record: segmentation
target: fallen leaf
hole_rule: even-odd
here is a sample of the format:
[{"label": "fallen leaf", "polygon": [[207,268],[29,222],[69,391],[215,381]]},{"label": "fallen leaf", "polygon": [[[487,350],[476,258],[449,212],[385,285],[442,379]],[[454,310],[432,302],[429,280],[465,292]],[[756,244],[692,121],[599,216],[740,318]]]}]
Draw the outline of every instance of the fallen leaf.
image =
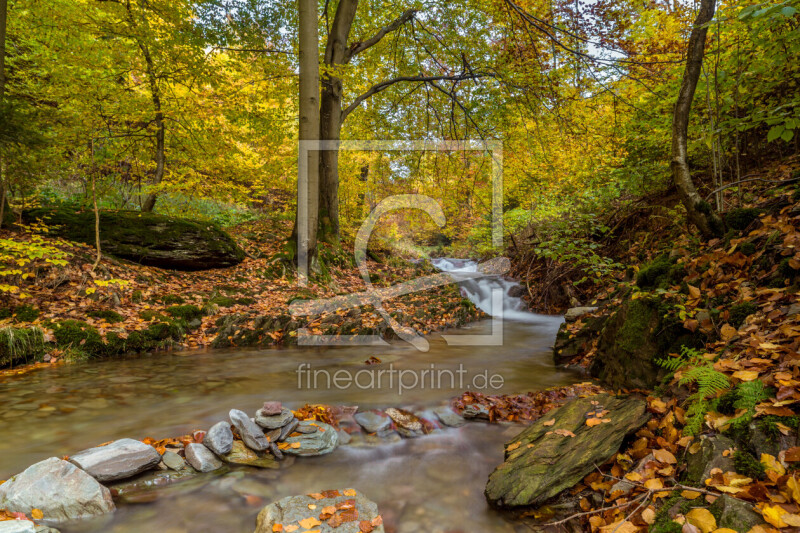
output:
[{"label": "fallen leaf", "polygon": [[44,515],[42,511],[39,509],[35,508],[31,510],[31,517],[36,520],[40,520],[43,519]]},{"label": "fallen leaf", "polygon": [[298,521],[298,524],[305,529],[310,529],[313,527],[321,525],[321,522],[317,518],[313,517],[309,517]]},{"label": "fallen leaf", "polygon": [[547,421],[543,422],[542,426],[550,426],[554,425],[555,421],[555,419],[554,418]]},{"label": "fallen leaf", "polygon": [[690,523],[700,529],[701,533],[710,533],[717,528],[716,520],[712,513],[708,509],[700,508],[696,508],[689,511],[685,516],[688,523]]},{"label": "fallen leaf", "polygon": [[656,460],[663,463],[674,464],[678,461],[672,453],[665,449],[656,449],[658,450],[653,450],[653,454]]}]

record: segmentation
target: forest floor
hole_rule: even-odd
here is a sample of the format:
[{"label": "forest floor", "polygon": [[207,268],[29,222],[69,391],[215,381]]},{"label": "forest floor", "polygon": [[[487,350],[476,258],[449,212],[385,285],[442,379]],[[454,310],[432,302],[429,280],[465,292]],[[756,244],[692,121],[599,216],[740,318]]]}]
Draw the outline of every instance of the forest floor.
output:
[{"label": "forest floor", "polygon": [[[157,349],[193,349],[217,347],[282,345],[295,342],[297,327],[306,327],[311,334],[349,335],[360,334],[390,335],[383,318],[372,305],[338,306],[309,318],[291,316],[289,306],[295,300],[316,300],[366,291],[366,285],[352,259],[340,255],[328,264],[328,276],[313,277],[304,288],[298,282],[295,271],[280,259],[292,226],[287,221],[261,220],[237,226],[230,232],[249,256],[236,267],[190,272],[163,270],[105,256],[94,270],[95,251],[92,247],[28,232],[0,231],[0,237],[24,244],[32,238],[67,254],[67,264],[58,267],[40,260],[30,277],[19,280],[19,289],[0,301],[0,364],[10,367],[0,372],[16,374],[47,365],[102,356],[115,356]],[[450,284],[385,300],[384,309],[405,326],[423,334],[465,324],[480,317],[481,313]],[[434,273],[430,265],[390,259],[382,263],[368,261],[371,283],[378,288]],[[41,338],[24,333],[35,330],[43,332]]]}]

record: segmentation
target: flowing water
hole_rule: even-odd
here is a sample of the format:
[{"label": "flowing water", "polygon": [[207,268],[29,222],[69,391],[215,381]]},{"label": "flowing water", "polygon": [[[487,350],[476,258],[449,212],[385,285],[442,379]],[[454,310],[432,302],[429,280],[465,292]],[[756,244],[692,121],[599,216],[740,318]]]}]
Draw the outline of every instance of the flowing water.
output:
[{"label": "flowing water", "polygon": [[[312,402],[378,408],[393,406],[420,408],[442,405],[468,388],[492,394],[522,392],[576,382],[580,377],[553,367],[551,349],[561,318],[528,314],[517,298],[503,298],[503,346],[452,345],[440,335],[430,336],[430,351],[425,354],[398,340],[387,347],[347,347],[226,350],[162,353],[127,359],[58,367],[0,381],[0,480],[44,458],[72,454],[85,448],[122,437],[166,437],[206,428],[225,417],[232,407],[252,412],[265,400],[280,400],[293,409]],[[328,456],[300,459],[282,470],[234,469],[223,476],[201,475],[158,492],[146,503],[120,505],[114,515],[96,524],[84,523],[60,528],[65,532],[251,532],[260,507],[285,496],[355,486],[379,504],[390,532],[513,532],[516,528],[486,506],[482,493],[488,475],[503,459],[503,444],[520,431],[520,426],[471,423],[459,429],[446,429],[425,437],[369,448],[343,446]],[[513,284],[498,277],[463,279],[458,272],[475,272],[475,263],[450,260],[436,264],[459,280],[465,294],[491,314],[491,287],[500,287],[505,293]],[[397,382],[360,380],[349,388],[330,386],[321,371],[385,369],[391,365],[398,371],[408,371],[402,391]],[[494,331],[491,319],[448,333],[452,335],[485,335]],[[413,387],[413,379],[434,364],[437,371],[452,370],[438,383],[423,378]],[[307,373],[297,372],[300,364],[318,373],[317,388]],[[367,367],[363,362],[373,355],[383,363]],[[485,388],[494,375],[503,377],[490,382],[497,388]]]}]

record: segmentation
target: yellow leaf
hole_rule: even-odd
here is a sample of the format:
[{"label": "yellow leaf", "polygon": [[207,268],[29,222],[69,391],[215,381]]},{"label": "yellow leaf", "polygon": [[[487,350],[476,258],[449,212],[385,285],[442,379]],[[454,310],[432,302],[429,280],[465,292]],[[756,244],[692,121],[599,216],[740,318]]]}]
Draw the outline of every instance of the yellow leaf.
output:
[{"label": "yellow leaf", "polygon": [[769,454],[762,453],[760,459],[761,464],[765,466],[765,470],[775,472],[779,476],[785,475],[785,468],[779,463],[775,457]]},{"label": "yellow leaf", "polygon": [[758,378],[759,373],[756,371],[751,371],[741,370],[733,373],[733,377],[745,382],[753,381]]},{"label": "yellow leaf", "polygon": [[691,285],[688,285],[688,288],[690,297],[695,298],[699,298],[701,297],[701,293],[700,289]]},{"label": "yellow leaf", "polygon": [[586,420],[586,425],[590,427],[593,427],[602,423],[601,419],[595,418],[590,418]]},{"label": "yellow leaf", "polygon": [[628,472],[624,477],[629,480],[635,482],[637,482],[642,480],[642,476],[640,473],[634,472]]},{"label": "yellow leaf", "polygon": [[44,517],[43,512],[39,509],[35,508],[31,510],[31,517],[36,520],[40,520]]},{"label": "yellow leaf", "polygon": [[665,449],[660,449],[652,451],[656,460],[663,463],[674,464],[677,462],[675,457],[672,453]]},{"label": "yellow leaf", "polygon": [[688,522],[700,529],[701,533],[710,533],[717,528],[716,520],[712,513],[708,509],[700,508],[695,508],[688,512],[685,516]]},{"label": "yellow leaf", "polygon": [[352,489],[348,489],[342,492],[346,496],[353,497],[351,496],[356,496],[357,494],[356,490]]},{"label": "yellow leaf", "polygon": [[722,340],[727,342],[738,334],[738,330],[728,324],[724,324],[720,329],[720,333]]},{"label": "yellow leaf", "polygon": [[554,425],[555,421],[554,417],[553,419],[543,422],[543,426],[550,426]]},{"label": "yellow leaf", "polygon": [[298,521],[298,524],[305,529],[310,529],[316,526],[321,525],[321,522],[316,518],[312,517],[308,517],[308,518]]},{"label": "yellow leaf", "polygon": [[654,523],[656,514],[654,509],[651,506],[642,511],[641,516],[642,520],[649,525],[651,525]]},{"label": "yellow leaf", "polygon": [[787,480],[787,488],[790,488],[792,498],[796,503],[800,503],[800,485],[794,475]]},{"label": "yellow leaf", "polygon": [[764,505],[761,509],[762,516],[766,522],[778,528],[788,527],[787,523],[783,521],[782,516],[787,513],[783,508],[778,505]]},{"label": "yellow leaf", "polygon": [[689,500],[693,500],[701,496],[701,493],[695,491],[685,490],[681,492],[681,496],[684,498]]},{"label": "yellow leaf", "polygon": [[652,490],[659,489],[663,488],[663,483],[661,479],[655,478],[657,479],[651,479],[647,480],[644,484],[647,489]]},{"label": "yellow leaf", "polygon": [[521,443],[521,442],[518,441],[509,445],[506,449],[507,452],[510,452],[515,450],[520,447]]}]

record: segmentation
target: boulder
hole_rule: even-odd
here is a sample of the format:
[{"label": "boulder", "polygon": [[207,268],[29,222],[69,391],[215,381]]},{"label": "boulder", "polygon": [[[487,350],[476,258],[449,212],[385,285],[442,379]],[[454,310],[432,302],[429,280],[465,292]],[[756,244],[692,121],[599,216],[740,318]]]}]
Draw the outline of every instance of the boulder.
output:
[{"label": "boulder", "polygon": [[339,490],[327,490],[317,494],[286,497],[265,507],[258,515],[255,533],[268,533],[291,530],[304,531],[311,529],[320,533],[359,533],[365,531],[376,533],[384,533],[383,519],[378,512],[377,504],[369,500],[361,493],[353,489],[343,489]]},{"label": "boulder", "polygon": [[[232,238],[215,224],[208,222],[200,222],[153,213],[134,211],[116,211],[104,210],[100,212],[101,244],[104,253],[145,265],[168,269],[194,271],[235,266],[245,258],[245,254]],[[95,216],[93,210],[78,210],[63,207],[30,209],[23,212],[23,221],[32,222],[38,219],[45,219],[51,229],[50,234],[91,245],[95,244]]]},{"label": "boulder", "polygon": [[688,483],[699,486],[704,486],[704,481],[709,478],[712,469],[719,468],[724,472],[735,471],[733,453],[724,456],[725,451],[737,447],[731,439],[722,435],[713,435],[711,436],[700,436],[700,448],[694,453],[687,451],[685,459],[687,468],[684,478]]},{"label": "boulder", "polygon": [[566,310],[564,317],[565,321],[569,322],[573,322],[577,320],[581,317],[592,312],[596,311],[599,307],[574,307]]},{"label": "boulder", "polygon": [[259,468],[265,468],[276,469],[280,467],[276,458],[271,455],[263,453],[258,453],[245,446],[243,442],[238,440],[233,442],[231,451],[227,454],[221,456],[221,459],[227,463],[251,466]]},{"label": "boulder", "polygon": [[283,449],[283,453],[290,455],[305,456],[312,456],[323,455],[331,452],[338,446],[338,433],[333,427],[325,423],[316,421],[302,421],[298,426],[297,430],[300,434],[296,436],[289,436],[283,441],[290,446]]},{"label": "boulder", "polygon": [[232,409],[229,413],[230,420],[237,430],[245,444],[250,448],[256,451],[261,451],[266,450],[269,446],[269,441],[259,426],[246,415],[242,410]]},{"label": "boulder", "polygon": [[6,521],[0,521],[0,533],[59,533],[59,531],[44,525],[38,525],[31,521],[27,520],[8,520]]},{"label": "boulder", "polygon": [[376,433],[391,426],[393,420],[386,414],[379,410],[368,410],[370,411],[357,412],[354,416],[355,421],[368,433]]},{"label": "boulder", "polygon": [[[625,436],[639,429],[650,418],[645,412],[646,402],[635,397],[616,397],[606,393],[594,396],[576,399],[547,414],[526,429],[506,445],[505,461],[490,476],[484,493],[491,506],[505,508],[541,505],[564,490],[573,486],[594,469],[596,465],[604,463],[617,452]],[[605,422],[591,427],[586,424],[587,418],[600,414]],[[555,420],[552,424],[544,425],[551,420]]]},{"label": "boulder", "polygon": [[695,346],[699,341],[701,333],[693,333],[685,329],[677,318],[665,318],[669,311],[663,300],[656,298],[641,298],[633,300],[626,300],[606,322],[597,344],[597,353],[590,368],[591,375],[600,379],[606,384],[615,389],[625,388],[632,389],[637,388],[650,389],[659,383],[666,371],[657,365],[656,359],[664,357],[668,354],[679,352],[682,346]]},{"label": "boulder", "polygon": [[205,445],[198,443],[190,443],[185,449],[186,460],[194,469],[200,472],[210,472],[221,468],[223,464]]},{"label": "boulder", "polygon": [[126,438],[118,440],[106,445],[88,449],[80,452],[70,457],[69,461],[85,471],[99,481],[104,482],[128,478],[155,467],[161,460],[161,456],[153,447],[133,439]]},{"label": "boulder", "polygon": [[30,514],[32,509],[40,509],[46,519],[52,521],[64,521],[94,517],[115,511],[115,507],[109,490],[88,474],[70,463],[57,458],[51,458],[32,465],[20,474],[13,477],[0,486],[0,507],[15,512]]},{"label": "boulder", "polygon": [[582,327],[576,332],[570,332],[567,321],[561,325],[556,337],[554,348],[554,360],[556,365],[565,365],[578,356],[586,354],[591,349],[594,340],[598,337],[604,326],[607,319],[606,316],[588,317]]},{"label": "boulder", "polygon": [[717,524],[718,528],[729,528],[741,533],[745,533],[751,530],[754,526],[763,524],[767,527],[761,515],[754,511],[752,505],[745,501],[723,494],[715,500],[708,510],[718,517]]},{"label": "boulder", "polygon": [[202,442],[212,451],[218,455],[225,455],[231,451],[234,439],[230,426],[227,422],[221,421],[211,427]]}]

